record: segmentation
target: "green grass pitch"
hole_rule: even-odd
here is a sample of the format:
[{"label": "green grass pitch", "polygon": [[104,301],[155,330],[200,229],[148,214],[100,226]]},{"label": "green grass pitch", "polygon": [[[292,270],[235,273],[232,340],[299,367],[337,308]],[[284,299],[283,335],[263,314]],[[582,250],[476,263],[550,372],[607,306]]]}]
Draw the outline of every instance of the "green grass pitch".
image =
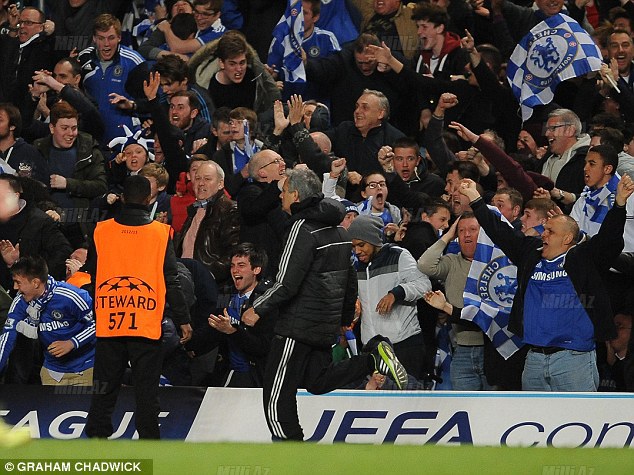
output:
[{"label": "green grass pitch", "polygon": [[55,440],[35,440],[24,446],[11,449],[0,449],[0,473],[6,473],[5,461],[19,459],[45,459],[49,461],[56,459],[153,459],[153,474],[186,475],[208,474],[237,475],[322,474],[465,474],[469,473],[486,474],[613,475],[634,473],[634,452],[630,449],[588,449],[520,448],[378,445],[337,444],[329,445],[289,443],[265,444],[233,444],[188,443],[177,441],[101,441],[80,439],[67,441]]}]

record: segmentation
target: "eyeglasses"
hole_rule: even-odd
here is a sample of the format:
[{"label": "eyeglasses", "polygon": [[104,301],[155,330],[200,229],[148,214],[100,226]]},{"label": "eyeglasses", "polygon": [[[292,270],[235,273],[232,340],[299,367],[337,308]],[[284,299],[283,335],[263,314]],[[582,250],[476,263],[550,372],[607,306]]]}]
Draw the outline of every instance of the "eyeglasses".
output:
[{"label": "eyeglasses", "polygon": [[370,182],[366,184],[366,187],[371,189],[382,188],[387,188],[387,185],[385,181],[380,181],[382,182]]},{"label": "eyeglasses", "polygon": [[565,127],[570,125],[572,124],[567,123],[564,123],[560,124],[548,126],[545,127],[545,131],[553,132],[557,129],[561,127]]},{"label": "eyeglasses", "polygon": [[259,169],[262,169],[272,164],[279,164],[283,161],[280,159],[276,159],[260,167]]},{"label": "eyeglasses", "polygon": [[216,11],[213,11],[213,10],[209,12],[205,11],[202,11],[196,10],[194,8],[193,15],[196,16],[210,17],[216,14]]},{"label": "eyeglasses", "polygon": [[29,27],[37,24],[38,25],[44,24],[44,22],[33,21],[29,20],[23,20],[25,21],[21,21],[17,24],[20,26],[25,26]]}]

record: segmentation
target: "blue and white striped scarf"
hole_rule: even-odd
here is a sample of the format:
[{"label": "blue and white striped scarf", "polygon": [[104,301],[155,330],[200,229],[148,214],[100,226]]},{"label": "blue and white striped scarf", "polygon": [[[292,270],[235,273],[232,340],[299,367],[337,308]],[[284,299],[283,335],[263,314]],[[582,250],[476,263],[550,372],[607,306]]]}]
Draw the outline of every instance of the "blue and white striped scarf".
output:
[{"label": "blue and white striped scarf", "polygon": [[40,297],[29,302],[26,310],[27,318],[18,322],[16,325],[16,331],[31,339],[38,339],[38,334],[37,332],[39,324],[42,310],[52,298],[57,285],[57,283],[54,278],[49,275],[47,280],[45,292]]},{"label": "blue and white striped scarf", "polygon": [[244,127],[245,148],[242,150],[235,144],[233,151],[233,173],[236,174],[240,172],[247,164],[253,155],[259,151],[260,151],[260,147],[255,142],[251,145],[248,122],[245,118],[243,121]]},{"label": "blue and white striped scarf", "polygon": [[607,213],[614,205],[617,187],[621,177],[615,173],[605,185],[597,189],[592,189],[586,185],[580,196],[584,199],[584,206],[583,210],[584,214],[591,222],[602,223]]}]

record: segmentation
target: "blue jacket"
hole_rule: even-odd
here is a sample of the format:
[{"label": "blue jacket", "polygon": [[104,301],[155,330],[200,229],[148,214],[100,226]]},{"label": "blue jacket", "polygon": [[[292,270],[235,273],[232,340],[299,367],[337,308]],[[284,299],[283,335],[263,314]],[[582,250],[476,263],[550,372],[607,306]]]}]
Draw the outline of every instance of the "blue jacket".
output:
[{"label": "blue jacket", "polygon": [[97,104],[105,125],[104,135],[99,140],[102,146],[107,144],[111,139],[125,134],[120,126],[125,123],[133,132],[139,129],[140,121],[136,117],[110,103],[109,95],[115,93],[132,99],[144,97],[142,86],[148,75],[148,69],[143,57],[130,48],[120,45],[113,58],[112,63],[103,71],[95,47],[91,46],[82,51],[78,57],[84,75],[83,82],[85,91],[93,97]]},{"label": "blue jacket", "polygon": [[[52,298],[44,305],[41,311],[39,321],[28,314],[26,309],[30,306],[19,293],[16,297],[9,310],[8,316],[0,338],[0,369],[4,368],[18,336],[18,332],[25,333],[20,329],[25,326],[36,332],[44,350],[44,367],[51,370],[64,373],[77,373],[93,367],[96,341],[95,330],[95,324],[92,308],[92,300],[89,293],[64,282],[56,282],[51,277],[48,282],[56,283]],[[52,342],[71,340],[75,348],[69,353],[59,358],[52,356],[46,349]]]}]

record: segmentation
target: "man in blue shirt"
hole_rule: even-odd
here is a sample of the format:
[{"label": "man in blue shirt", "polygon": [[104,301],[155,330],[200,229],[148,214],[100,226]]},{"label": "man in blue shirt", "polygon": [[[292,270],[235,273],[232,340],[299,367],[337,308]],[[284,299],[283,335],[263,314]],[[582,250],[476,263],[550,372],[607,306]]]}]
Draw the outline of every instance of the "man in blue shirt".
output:
[{"label": "man in blue shirt", "polygon": [[509,320],[509,330],[522,338],[529,348],[522,377],[522,389],[537,391],[597,391],[599,380],[596,364],[595,341],[611,340],[616,334],[609,299],[603,277],[624,247],[623,234],[626,216],[625,207],[627,199],[634,191],[634,182],[626,175],[618,185],[614,205],[605,218],[599,231],[592,239],[579,243],[579,226],[571,217],[564,215],[555,216],[546,222],[541,237],[524,236],[511,229],[489,210],[476,189],[476,184],[471,180],[462,180],[458,190],[470,200],[470,206],[484,230],[517,267],[517,288]]},{"label": "man in blue shirt", "polygon": [[48,268],[43,258],[34,256],[20,258],[11,268],[15,289],[19,291],[10,308],[7,319],[0,338],[0,368],[4,368],[15,343],[19,332],[31,339],[39,339],[44,349],[44,363],[40,373],[43,385],[53,385],[92,386],[92,379],[96,338],[91,298],[87,292],[64,282],[57,281],[48,274]]},{"label": "man in blue shirt", "polygon": [[130,48],[120,45],[121,39],[121,23],[117,18],[109,14],[98,15],[95,20],[93,37],[94,45],[82,51],[78,57],[84,75],[83,82],[85,91],[94,98],[102,115],[105,126],[105,134],[101,137],[95,137],[100,143],[103,148],[114,138],[121,135],[121,125],[125,125],[134,132],[140,128],[140,121],[133,112],[138,108],[134,98],[144,98],[143,81],[148,78],[148,69],[142,56]]}]

